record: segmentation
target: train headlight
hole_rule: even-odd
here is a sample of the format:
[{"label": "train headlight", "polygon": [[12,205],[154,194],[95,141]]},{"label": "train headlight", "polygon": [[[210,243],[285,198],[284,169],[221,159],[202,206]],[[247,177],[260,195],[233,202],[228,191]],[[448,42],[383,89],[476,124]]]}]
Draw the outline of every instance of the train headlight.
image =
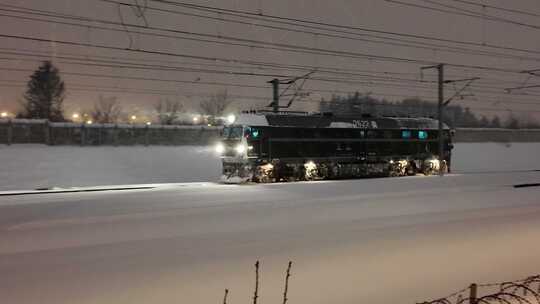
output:
[{"label": "train headlight", "polygon": [[236,120],[236,116],[232,114],[228,115],[226,119],[227,119],[227,123],[229,124],[233,124]]},{"label": "train headlight", "polygon": [[318,167],[317,166],[313,161],[308,161],[308,162],[304,164],[305,169],[308,170],[314,170]]},{"label": "train headlight", "polygon": [[221,143],[217,143],[219,144],[216,144],[215,148],[215,152],[221,155],[225,150],[225,146]]},{"label": "train headlight", "polygon": [[235,149],[237,153],[238,154],[243,154],[246,150],[246,146],[244,144],[240,144],[236,146]]},{"label": "train headlight", "polygon": [[317,165],[312,161],[308,161],[308,162],[304,164],[305,172],[305,177],[308,179],[312,179],[316,177],[317,175]]}]

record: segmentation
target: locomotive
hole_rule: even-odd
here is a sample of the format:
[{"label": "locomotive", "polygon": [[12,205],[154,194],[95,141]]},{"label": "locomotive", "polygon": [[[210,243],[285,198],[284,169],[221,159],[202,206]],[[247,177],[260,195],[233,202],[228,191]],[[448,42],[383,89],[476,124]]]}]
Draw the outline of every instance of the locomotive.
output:
[{"label": "locomotive", "polygon": [[390,176],[400,176],[420,174],[430,175],[450,171],[453,130],[443,124],[443,151],[439,151],[438,120],[419,117],[373,117],[369,115],[335,115],[331,113],[276,112],[255,112],[251,111],[240,115],[223,129],[221,139],[214,148],[222,160],[222,181],[231,183],[252,182],[268,183],[269,182]]}]

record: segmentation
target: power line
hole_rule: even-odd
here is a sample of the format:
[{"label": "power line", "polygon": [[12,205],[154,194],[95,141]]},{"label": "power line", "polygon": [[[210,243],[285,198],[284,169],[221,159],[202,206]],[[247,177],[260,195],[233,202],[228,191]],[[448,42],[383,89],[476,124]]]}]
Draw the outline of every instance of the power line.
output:
[{"label": "power line", "polygon": [[[324,66],[317,66],[294,64],[284,64],[273,62],[254,61],[246,62],[235,62],[238,63],[246,64],[246,66],[236,66],[219,65],[214,63],[184,62],[151,59],[129,58],[121,57],[123,61],[137,61],[137,65],[142,60],[146,62],[155,62],[168,65],[173,64],[179,64],[196,65],[216,67],[227,68],[244,68],[269,69],[287,70],[310,71],[317,70],[317,72],[331,73],[334,72],[344,72],[344,74],[351,72],[368,73],[372,74],[391,75],[417,75],[417,73],[391,71],[383,70],[369,70],[349,68],[343,68]],[[4,48],[0,47],[0,53],[12,55],[36,56],[50,58],[52,54],[48,53],[42,53],[32,50],[25,50],[14,48]],[[70,59],[89,59],[93,58],[119,60],[119,57],[98,55],[84,55],[66,52],[55,52],[53,57],[56,58],[72,56]],[[221,61],[217,57],[215,61]]]},{"label": "power line", "polygon": [[[25,40],[39,42],[55,43],[73,46],[79,46],[99,48],[113,50],[135,52],[158,55],[189,58],[207,60],[220,60],[228,62],[250,62],[245,60],[231,59],[221,59],[202,56],[182,54],[168,52],[145,50],[141,49],[125,48],[112,46],[78,42],[58,40],[59,39],[49,39],[17,35],[12,35],[0,34],[0,37]],[[357,54],[358,57],[352,57],[357,58],[366,58],[375,59],[383,61],[412,63],[419,64],[424,63],[431,64],[435,64],[435,62],[399,57],[384,56],[369,54]],[[473,69],[478,70],[503,72],[508,73],[521,74],[521,70],[498,68],[484,66],[449,63],[444,63],[449,66]],[[330,55],[337,56],[338,53]],[[278,78],[282,76],[274,76]]]},{"label": "power line", "polygon": [[[385,56],[363,53],[331,50],[294,45],[279,43],[273,43],[248,39],[218,35],[196,33],[192,32],[168,29],[150,28],[151,29],[174,32],[184,34],[208,37],[261,44],[266,46],[257,46],[211,40],[205,40],[193,38],[179,37],[174,36],[171,38],[185,39],[206,42],[247,47],[253,48],[253,47],[276,50],[311,54],[352,58],[366,59],[395,62],[399,62],[425,64],[434,64],[434,62],[423,60],[399,57]],[[458,67],[465,67],[473,69],[486,70],[514,73],[519,72],[514,70],[482,66],[464,65],[460,64],[444,63],[447,65]],[[90,19],[82,17],[76,17],[83,21],[102,22],[115,25],[121,25],[115,22],[100,20]],[[141,32],[136,33],[156,36],[157,34],[152,34]],[[28,17],[13,16],[5,15],[9,17],[20,18],[26,18]],[[143,28],[142,26],[136,25],[130,25],[128,26]],[[122,31],[117,29],[103,28],[109,30]],[[71,25],[86,26],[79,24],[73,24]]]},{"label": "power line", "polygon": [[[313,80],[318,81],[332,82],[344,84],[352,84],[356,85],[361,84],[369,86],[397,88],[404,88],[411,89],[411,88],[432,90],[429,87],[407,84],[391,83],[394,82],[408,82],[415,81],[412,79],[390,78],[386,79],[383,77],[374,77],[373,80],[386,81],[390,81],[390,83],[369,81],[371,82],[360,82],[353,79],[331,78],[313,78]],[[120,62],[121,64],[98,64],[82,62],[59,61],[68,64],[73,64],[98,67],[119,68],[146,70],[179,71],[191,71],[222,74],[230,74],[235,72],[227,71],[208,70],[192,69],[186,69],[179,67],[171,67],[140,64],[120,65],[124,62]],[[185,81],[173,79],[168,79],[141,77],[126,76],[83,73],[63,72],[68,75],[95,77],[100,77],[121,79],[170,82],[197,84],[202,84],[245,87],[254,88],[259,88],[268,89],[264,86],[245,85],[226,83],[210,82],[206,82],[198,80],[192,81]],[[477,91],[488,94],[495,94],[504,92],[500,88],[488,86],[477,86],[485,90]],[[33,70],[27,69],[13,69],[6,68],[3,70],[30,72]],[[335,93],[335,90],[312,90],[314,91]],[[518,95],[530,97],[540,95],[526,94],[516,94]],[[0,58],[0,60],[13,60],[13,58]],[[489,91],[484,89],[490,89],[501,90],[500,92],[496,91]],[[91,60],[86,57],[81,60]],[[104,61],[109,62],[117,63],[114,61]],[[369,80],[369,75],[367,75]]]},{"label": "power line", "polygon": [[[97,88],[99,92],[116,93],[142,95],[171,96],[182,96],[189,97],[193,96],[198,97],[211,97],[213,94],[206,94],[187,92],[145,89],[130,88],[122,87],[108,87],[96,86],[77,84],[70,84],[68,88],[69,92],[70,91],[96,92]],[[228,94],[228,96],[232,98],[254,100],[261,100],[268,101],[270,97],[244,95]],[[5,87],[28,87],[24,84],[14,84],[10,81],[0,80],[0,86]],[[2,82],[9,82],[3,85]]]},{"label": "power line", "polygon": [[[237,41],[235,42],[229,42],[196,38],[173,36],[164,34],[148,33],[139,31],[134,33],[145,35],[171,38],[201,42],[219,44],[231,46],[239,46],[249,48],[256,48],[268,50],[276,50],[296,53],[329,56],[344,58],[365,59],[394,62],[425,64],[429,64],[434,62],[424,60],[398,57],[377,55],[373,54],[334,50],[310,47],[283,43],[278,43],[228,36],[199,33],[194,32],[150,27],[146,27],[132,24],[124,24],[126,26],[131,27],[169,32],[180,34],[220,39],[223,40]],[[59,21],[54,21],[25,17],[2,14],[0,16],[38,21],[60,23]],[[84,25],[78,24],[61,22],[64,24],[76,26],[95,28],[113,31],[124,32],[124,30],[98,27],[89,25]],[[89,21],[119,26],[123,24],[109,21],[91,19],[87,20]],[[124,49],[132,49],[130,46]]]},{"label": "power line", "polygon": [[[166,71],[185,72],[195,72],[216,74],[239,75],[245,76],[243,72],[239,72],[227,70],[219,70],[201,69],[164,65],[154,65],[137,63],[133,63],[125,61],[111,60],[104,60],[85,58],[78,58],[62,56],[55,56],[55,59],[77,60],[85,62],[63,61],[59,61],[60,63],[76,65],[82,65],[98,67],[121,68],[127,69],[150,70]],[[412,82],[421,82],[426,83],[432,81],[420,81],[416,79],[392,77],[386,76],[376,76],[367,74],[351,73],[327,71],[322,70],[323,73],[335,74],[349,76],[355,76],[366,79],[395,81]],[[11,52],[6,52],[0,51],[0,54],[4,54],[27,57],[44,57],[40,55],[28,54],[19,54]],[[330,79],[313,77],[312,80],[321,81],[330,81]],[[269,76],[266,74],[260,74],[249,73],[249,76]],[[20,60],[16,58],[0,58],[2,60]],[[346,80],[354,80],[352,77]],[[96,63],[87,63],[90,62],[98,62]],[[41,60],[33,60],[37,62]],[[317,72],[321,72],[318,69]]]},{"label": "power line", "polygon": [[[399,32],[386,31],[363,27],[329,23],[305,19],[285,17],[282,16],[258,13],[242,10],[227,9],[223,8],[189,3],[180,1],[160,0],[148,0],[150,1],[175,6],[187,7],[199,10],[215,12],[222,14],[229,14],[233,13],[245,15],[245,16],[259,20],[271,20],[274,22],[286,22],[283,24],[300,26],[304,27],[308,24],[333,28],[346,29],[381,34],[413,38],[418,39],[444,42],[481,47],[486,47],[498,49],[523,52],[536,54],[540,54],[540,51],[529,49],[525,49],[508,46],[498,45],[468,41],[456,40],[437,37]],[[102,2],[106,0],[98,0]]]},{"label": "power line", "polygon": [[[119,23],[111,21],[94,19],[71,15],[59,14],[28,12],[4,9],[0,9],[4,11],[42,15],[58,18],[65,18],[80,21],[106,24],[111,25],[132,27],[144,30],[155,30],[180,34],[234,41],[236,42],[228,42],[213,40],[183,37],[161,34],[141,32],[132,32],[138,34],[179,39],[210,43],[220,44],[253,48],[269,49],[283,51],[327,56],[335,56],[351,58],[367,59],[384,61],[414,63],[425,64],[432,64],[433,62],[424,60],[398,57],[375,55],[373,54],[334,50],[310,47],[305,46],[281,43],[275,43],[229,36],[199,33],[162,28],[142,26],[134,24]],[[92,25],[87,25],[26,17],[0,14],[0,16],[44,22],[49,22],[82,27],[121,32],[126,31],[120,29],[99,27]],[[524,57],[501,54],[483,54],[477,53],[478,55],[495,56],[525,60],[540,61],[540,58]],[[488,69],[502,71],[509,71],[506,69],[502,69],[474,66],[467,66],[471,68],[482,69]],[[462,65],[448,63],[446,64],[458,67]],[[261,45],[253,45],[253,43]]]},{"label": "power line", "polygon": [[[417,75],[417,73],[413,73],[379,70],[367,70],[347,68],[325,67],[317,67],[305,65],[291,64],[283,64],[268,62],[250,62],[252,65],[257,64],[256,69],[270,70],[277,69],[285,70],[312,71],[316,69],[318,73],[334,73],[348,75],[355,75],[351,72],[368,73],[368,75],[364,74],[358,76],[373,76],[369,74],[394,75]],[[60,52],[54,52],[54,59],[65,59],[87,61],[95,61],[99,62],[129,64],[141,65],[141,59],[133,58],[133,59],[122,57],[122,61],[117,57],[112,56],[94,55],[90,56],[72,53]],[[161,65],[144,65],[151,66],[164,67],[170,68],[179,63],[190,65],[198,65],[215,67],[234,68],[254,68],[246,66],[238,66],[218,65],[214,63],[189,63],[173,61],[149,59],[144,58],[144,62],[157,62]],[[35,51],[23,50],[15,48],[0,48],[0,54],[4,54],[18,56],[27,56],[51,58],[51,53],[40,53]],[[486,77],[482,75],[482,80],[478,83],[495,84],[504,83],[512,85],[516,85],[521,82]],[[136,61],[136,63],[130,62],[130,60]],[[454,77],[462,77],[455,74]]]},{"label": "power line", "polygon": [[535,13],[521,10],[507,8],[486,4],[482,3],[482,4],[476,2],[464,0],[450,0],[456,2],[484,8],[490,8],[496,10],[513,13],[525,15],[535,17],[540,17],[540,14]]},{"label": "power line", "polygon": [[[466,54],[482,56],[490,56],[500,58],[537,61],[540,60],[539,58],[534,58],[487,51],[482,51],[458,47],[435,44],[423,42],[366,34],[361,34],[353,32],[339,31],[340,35],[334,34],[330,34],[323,32],[317,32],[286,27],[262,24],[259,22],[251,22],[234,19],[229,19],[221,17],[216,17],[178,11],[174,10],[157,8],[148,6],[147,9],[151,11],[160,12],[207,19],[221,22],[234,23],[277,30],[307,34],[333,38],[337,38],[349,40],[404,47],[435,51]],[[98,0],[104,2],[132,7],[134,4],[109,0]],[[365,37],[369,37],[386,40],[384,41],[346,36],[342,35],[343,34]],[[314,27],[318,30],[321,30],[334,32],[335,30],[326,29],[318,27]],[[234,15],[238,17],[243,17],[240,15]]]},{"label": "power line", "polygon": [[540,29],[540,26],[522,22],[512,20],[490,15],[484,14],[477,12],[453,6],[440,3],[430,0],[419,0],[425,2],[447,8],[454,9],[452,10],[444,9],[401,1],[395,0],[385,0],[385,1],[402,5],[440,12],[463,16],[476,18],[499,22],[509,24],[536,29],[536,30]]}]

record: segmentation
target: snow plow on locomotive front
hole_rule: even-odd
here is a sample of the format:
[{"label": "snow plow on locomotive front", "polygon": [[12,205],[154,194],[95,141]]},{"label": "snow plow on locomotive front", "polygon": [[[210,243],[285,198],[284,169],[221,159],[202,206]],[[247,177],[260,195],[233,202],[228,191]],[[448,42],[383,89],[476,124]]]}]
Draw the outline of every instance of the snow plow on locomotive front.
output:
[{"label": "snow plow on locomotive front", "polygon": [[413,175],[418,174],[430,175],[450,171],[452,143],[452,132],[446,125],[443,130],[443,151],[439,158],[438,121],[430,118],[423,118],[335,116],[330,114],[272,113],[263,113],[240,114],[233,123],[224,127],[221,140],[215,147],[216,152],[221,156],[223,169],[221,181],[227,183],[258,182],[262,183],[291,181]]}]

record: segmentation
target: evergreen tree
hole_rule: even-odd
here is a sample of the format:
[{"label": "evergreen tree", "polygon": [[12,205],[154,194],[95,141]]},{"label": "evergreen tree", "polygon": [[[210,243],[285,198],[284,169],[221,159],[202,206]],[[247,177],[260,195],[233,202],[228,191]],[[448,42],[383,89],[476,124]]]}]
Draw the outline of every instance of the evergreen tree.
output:
[{"label": "evergreen tree", "polygon": [[52,121],[64,121],[62,105],[65,95],[65,85],[59,74],[59,70],[49,61],[44,61],[40,67],[31,75],[27,85],[28,87],[24,97],[25,101],[23,105],[26,112],[19,116],[27,118],[33,118],[48,119]]}]

